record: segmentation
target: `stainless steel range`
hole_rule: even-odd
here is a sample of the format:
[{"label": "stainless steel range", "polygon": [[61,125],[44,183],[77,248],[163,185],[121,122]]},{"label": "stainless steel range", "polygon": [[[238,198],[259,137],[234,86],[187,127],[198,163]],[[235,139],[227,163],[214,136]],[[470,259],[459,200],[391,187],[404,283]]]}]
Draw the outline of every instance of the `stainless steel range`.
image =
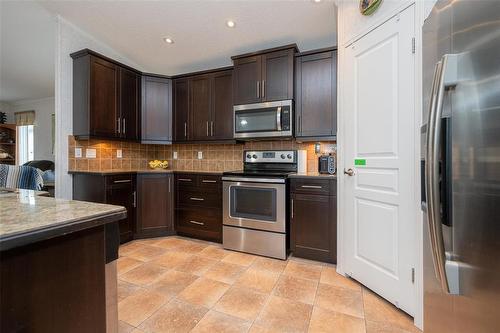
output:
[{"label": "stainless steel range", "polygon": [[224,172],[223,177],[223,246],[229,249],[282,259],[287,259],[287,232],[288,228],[287,189],[287,175],[297,172],[297,152],[292,150],[283,151],[244,151],[244,169],[240,171]]}]

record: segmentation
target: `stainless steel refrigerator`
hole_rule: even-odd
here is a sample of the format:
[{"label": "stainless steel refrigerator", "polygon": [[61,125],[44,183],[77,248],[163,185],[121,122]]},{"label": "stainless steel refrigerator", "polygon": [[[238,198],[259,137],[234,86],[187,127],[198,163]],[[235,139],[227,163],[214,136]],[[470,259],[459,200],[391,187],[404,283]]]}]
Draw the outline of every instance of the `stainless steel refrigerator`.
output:
[{"label": "stainless steel refrigerator", "polygon": [[422,205],[424,220],[424,333],[464,332],[473,333],[500,332],[500,1],[449,1],[438,1],[423,27],[423,83],[422,172]]}]

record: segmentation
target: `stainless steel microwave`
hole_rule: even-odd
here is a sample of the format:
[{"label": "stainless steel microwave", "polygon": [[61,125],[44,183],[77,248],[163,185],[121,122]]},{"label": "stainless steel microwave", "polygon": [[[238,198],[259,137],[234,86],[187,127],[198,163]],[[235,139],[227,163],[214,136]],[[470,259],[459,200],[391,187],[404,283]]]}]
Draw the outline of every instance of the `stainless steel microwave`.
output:
[{"label": "stainless steel microwave", "polygon": [[261,103],[234,106],[234,138],[239,139],[273,138],[280,137],[292,137],[293,133],[293,100],[280,101]]}]

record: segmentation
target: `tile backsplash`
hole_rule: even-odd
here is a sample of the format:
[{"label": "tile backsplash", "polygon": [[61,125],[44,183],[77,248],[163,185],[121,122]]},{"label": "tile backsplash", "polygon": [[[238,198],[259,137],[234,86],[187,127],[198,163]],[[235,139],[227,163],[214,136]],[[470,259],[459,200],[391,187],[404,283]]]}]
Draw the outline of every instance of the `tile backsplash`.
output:
[{"label": "tile backsplash", "polygon": [[[318,165],[317,156],[314,149],[316,143],[298,143],[294,141],[263,141],[247,142],[239,144],[188,144],[154,145],[119,141],[91,139],[87,140],[75,140],[74,136],[69,136],[69,170],[74,171],[142,170],[148,168],[148,161],[156,159],[169,161],[169,169],[184,171],[226,171],[242,169],[243,165],[243,151],[254,149],[302,149],[307,150],[307,169],[311,172],[317,171]],[[335,142],[321,142],[322,153],[335,153]],[[81,148],[83,157],[75,157],[75,148]],[[118,158],[117,154],[120,149],[123,157]],[[95,148],[95,158],[86,158],[92,155]],[[198,152],[202,152],[202,159],[198,159]],[[175,151],[178,159],[173,159]]]}]

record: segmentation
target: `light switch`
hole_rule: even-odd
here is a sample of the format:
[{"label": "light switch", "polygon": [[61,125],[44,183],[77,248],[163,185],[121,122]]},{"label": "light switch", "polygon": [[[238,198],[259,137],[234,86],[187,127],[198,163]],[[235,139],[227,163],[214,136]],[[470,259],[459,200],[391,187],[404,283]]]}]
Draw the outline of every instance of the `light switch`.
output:
[{"label": "light switch", "polygon": [[87,148],[86,151],[86,158],[96,158],[96,149],[92,148]]},{"label": "light switch", "polygon": [[80,147],[75,147],[75,158],[82,158],[82,148]]},{"label": "light switch", "polygon": [[122,149],[117,149],[116,153],[117,157],[118,158],[122,158]]},{"label": "light switch", "polygon": [[203,159],[203,152],[202,151],[198,151],[198,159],[201,159],[199,160]]},{"label": "light switch", "polygon": [[178,159],[178,155],[177,151],[174,151],[173,154],[173,159]]}]

